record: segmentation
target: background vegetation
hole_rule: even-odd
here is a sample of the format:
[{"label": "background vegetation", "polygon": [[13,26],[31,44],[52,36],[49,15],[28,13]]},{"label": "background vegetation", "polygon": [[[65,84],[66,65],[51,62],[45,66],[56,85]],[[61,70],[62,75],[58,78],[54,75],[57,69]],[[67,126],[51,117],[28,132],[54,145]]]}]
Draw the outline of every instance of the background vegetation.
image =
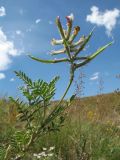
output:
[{"label": "background vegetation", "polygon": [[[44,153],[44,149],[46,148],[45,153],[50,147],[54,146],[55,147],[49,159],[74,160],[114,160],[119,160],[120,156],[120,99],[120,95],[119,91],[114,93],[103,95],[98,95],[94,97],[78,98],[74,101],[70,109],[65,113],[67,117],[64,125],[59,132],[54,132],[39,138],[39,141],[31,147],[32,152],[38,154],[42,152]],[[24,127],[19,123],[17,122],[16,115],[16,107],[10,102],[6,98],[0,99],[0,144],[7,144],[10,139],[15,128],[20,128]],[[42,159],[41,156],[35,157],[32,155],[30,155],[29,159],[33,159],[33,157],[38,159]],[[44,160],[46,158],[43,156]]]}]

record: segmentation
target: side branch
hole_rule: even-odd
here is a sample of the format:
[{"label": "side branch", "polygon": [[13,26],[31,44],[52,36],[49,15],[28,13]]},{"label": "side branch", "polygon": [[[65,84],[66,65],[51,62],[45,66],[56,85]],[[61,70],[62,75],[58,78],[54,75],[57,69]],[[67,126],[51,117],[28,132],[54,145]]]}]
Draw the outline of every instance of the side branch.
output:
[{"label": "side branch", "polygon": [[65,62],[69,62],[69,59],[65,58],[61,59],[50,60],[46,60],[40,59],[30,55],[28,55],[30,58],[39,62],[46,63],[50,63],[48,64],[53,63]]}]

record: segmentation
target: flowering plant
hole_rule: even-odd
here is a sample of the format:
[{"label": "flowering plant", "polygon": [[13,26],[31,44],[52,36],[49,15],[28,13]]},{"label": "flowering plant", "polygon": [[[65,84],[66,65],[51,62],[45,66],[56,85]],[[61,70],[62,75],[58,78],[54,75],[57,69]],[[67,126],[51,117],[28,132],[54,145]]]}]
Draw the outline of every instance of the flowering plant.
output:
[{"label": "flowering plant", "polygon": [[2,159],[7,160],[12,159],[16,160],[27,159],[27,154],[31,152],[31,148],[40,137],[50,132],[54,132],[59,131],[62,126],[65,119],[65,109],[69,107],[71,103],[75,96],[76,95],[72,95],[68,101],[63,101],[74,79],[74,75],[76,70],[81,67],[85,65],[95,58],[98,55],[109,46],[113,43],[112,42],[100,48],[92,54],[88,56],[79,56],[79,52],[83,51],[93,34],[93,29],[88,36],[82,36],[78,41],[74,41],[80,30],[80,26],[75,26],[72,32],[74,16],[72,14],[66,17],[67,23],[67,28],[68,29],[64,30],[59,17],[56,18],[56,24],[58,28],[60,35],[61,39],[59,40],[53,39],[51,43],[54,45],[62,45],[63,47],[62,49],[53,51],[51,54],[53,55],[64,54],[65,57],[61,59],[49,60],[45,60],[29,55],[30,58],[36,61],[44,63],[70,63],[70,79],[68,85],[59,102],[55,103],[52,102],[52,98],[54,97],[56,88],[55,89],[55,85],[59,77],[54,77],[50,83],[48,83],[40,79],[33,81],[24,73],[20,71],[19,72],[15,72],[18,77],[24,82],[25,86],[19,88],[22,92],[23,96],[25,96],[27,100],[25,103],[18,98],[17,100],[11,97],[11,101],[16,105],[18,114],[17,114],[16,118],[21,125],[21,129],[15,129],[14,134],[10,136],[10,140],[6,150],[5,149],[6,144],[1,150]]}]

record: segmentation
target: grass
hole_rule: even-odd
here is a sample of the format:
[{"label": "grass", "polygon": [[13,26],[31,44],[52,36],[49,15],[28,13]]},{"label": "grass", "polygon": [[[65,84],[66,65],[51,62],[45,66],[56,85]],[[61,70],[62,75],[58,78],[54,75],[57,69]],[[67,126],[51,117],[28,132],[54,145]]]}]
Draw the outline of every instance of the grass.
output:
[{"label": "grass", "polygon": [[[73,103],[71,107],[66,113],[67,117],[65,123],[60,132],[52,133],[52,132],[48,135],[43,136],[45,137],[40,137],[38,142],[31,148],[32,152],[37,153],[41,152],[43,149],[43,147],[49,148],[51,146],[55,146],[54,154],[54,158],[50,157],[49,159],[54,160],[108,160],[119,160],[120,156],[120,97],[119,93],[110,93],[112,94],[101,95],[93,97],[88,97],[80,99],[76,99]],[[21,128],[21,124],[18,124],[16,118],[16,111],[15,107],[8,100],[2,99],[0,101],[0,142],[5,144],[10,140],[10,136],[15,128]],[[33,157],[28,159],[34,159]]]}]

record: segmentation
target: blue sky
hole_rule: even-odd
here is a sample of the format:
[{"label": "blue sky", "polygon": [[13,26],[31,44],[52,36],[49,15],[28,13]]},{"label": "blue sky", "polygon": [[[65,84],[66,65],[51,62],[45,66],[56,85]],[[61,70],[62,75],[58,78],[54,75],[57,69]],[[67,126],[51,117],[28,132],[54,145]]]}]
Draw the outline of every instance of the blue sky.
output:
[{"label": "blue sky", "polygon": [[[100,55],[90,63],[81,70],[86,76],[84,79],[85,83],[85,87],[84,92],[85,96],[88,96],[97,94],[99,89],[99,80],[102,78],[104,82],[104,86],[103,93],[111,92],[120,87],[120,80],[116,79],[116,75],[120,73],[120,52],[119,54],[120,46],[120,2],[117,0],[111,0],[107,1],[103,0],[94,0],[90,1],[86,0],[62,0],[58,1],[54,0],[0,0],[0,68],[0,92],[1,96],[6,95],[19,96],[18,86],[22,85],[22,83],[15,75],[13,71],[16,70],[16,71],[20,70],[24,72],[28,75],[33,79],[43,79],[49,82],[54,76],[59,75],[60,79],[57,85],[57,89],[55,98],[59,99],[63,93],[69,79],[69,65],[65,64],[52,64],[47,65],[40,63],[34,61],[27,57],[27,54],[31,54],[37,57],[47,59],[54,58],[48,53],[55,48],[50,44],[51,38],[59,38],[58,30],[55,24],[55,18],[60,15],[62,23],[66,28],[66,21],[65,16],[70,15],[72,12],[74,15],[74,25],[79,25],[81,29],[79,36],[86,35],[91,31],[94,26],[96,26],[93,37],[90,42],[85,51],[80,54],[84,55],[92,53],[100,47],[106,44],[114,39],[114,44],[108,48]],[[73,84],[67,96],[67,97],[74,93],[75,88]],[[75,77],[79,77],[80,71],[77,71]]]}]

